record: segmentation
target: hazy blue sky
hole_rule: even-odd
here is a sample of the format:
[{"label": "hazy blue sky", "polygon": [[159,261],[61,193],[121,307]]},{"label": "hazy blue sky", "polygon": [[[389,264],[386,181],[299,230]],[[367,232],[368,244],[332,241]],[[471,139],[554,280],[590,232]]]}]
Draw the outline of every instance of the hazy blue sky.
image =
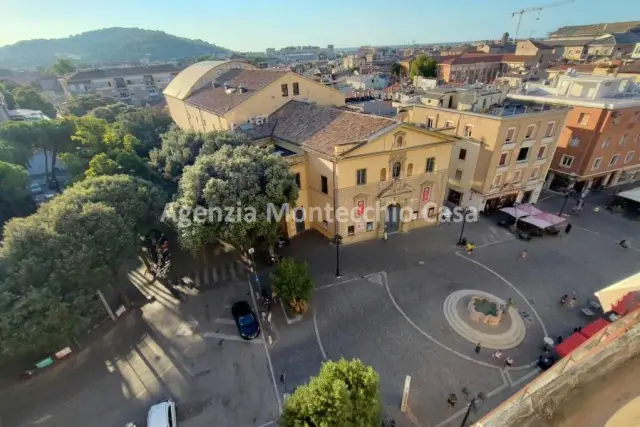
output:
[{"label": "hazy blue sky", "polygon": [[[197,38],[239,51],[261,51],[268,47],[280,48],[289,45],[321,45],[333,44],[337,47],[351,47],[363,45],[403,44],[412,41],[420,43],[499,38],[504,31],[515,33],[516,22],[510,12],[527,7],[547,5],[555,0],[403,0],[399,1],[351,0],[294,1],[276,0],[221,1],[217,0],[110,0],[106,1],[84,0],[0,0],[0,46],[26,39],[64,37],[86,31],[112,26],[131,27],[160,30],[183,37]],[[520,36],[541,37],[560,26],[640,19],[640,9],[636,0],[617,0],[610,2],[591,0],[576,0],[572,3],[559,6],[540,12],[538,21],[536,13],[526,14],[522,21]]]}]

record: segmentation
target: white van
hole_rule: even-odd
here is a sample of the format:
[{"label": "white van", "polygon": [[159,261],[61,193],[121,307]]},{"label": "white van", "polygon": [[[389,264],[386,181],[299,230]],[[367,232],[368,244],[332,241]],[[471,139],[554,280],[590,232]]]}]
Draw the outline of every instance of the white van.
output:
[{"label": "white van", "polygon": [[175,401],[168,399],[151,406],[149,410],[147,420],[147,427],[177,427]]}]

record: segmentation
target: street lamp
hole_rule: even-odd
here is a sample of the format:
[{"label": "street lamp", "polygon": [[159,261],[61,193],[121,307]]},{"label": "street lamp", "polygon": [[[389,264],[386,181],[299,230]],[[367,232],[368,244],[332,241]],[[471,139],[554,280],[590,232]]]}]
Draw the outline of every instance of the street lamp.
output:
[{"label": "street lamp", "polygon": [[462,389],[462,393],[464,397],[469,403],[468,408],[462,421],[460,427],[465,427],[469,417],[472,409],[475,411],[477,410],[477,405],[480,405],[486,398],[484,393],[480,392],[476,395],[472,397],[470,396],[469,392],[466,387]]},{"label": "street lamp", "polygon": [[514,201],[515,216],[515,222],[513,226],[513,230],[514,234],[517,229],[518,219],[519,219],[518,210],[519,203],[515,202]]},{"label": "street lamp", "polygon": [[562,214],[567,203],[569,198],[572,196],[573,192],[570,190],[569,190],[564,193],[564,195],[565,199],[558,214],[558,216],[562,216]]},{"label": "street lamp", "polygon": [[260,284],[258,275],[257,271],[257,267],[254,258],[255,249],[252,247],[248,249],[248,252],[250,256],[253,268],[254,276],[255,281],[257,286],[256,295],[260,296]]},{"label": "street lamp", "polygon": [[466,207],[464,207],[462,213],[463,220],[461,228],[461,230],[458,242],[458,246],[462,246],[464,237],[463,238],[466,222],[466,214],[468,210],[468,208]]},{"label": "street lamp", "polygon": [[340,268],[340,263],[339,248],[342,241],[342,237],[339,233],[334,236],[334,242],[336,246],[336,270],[335,275],[336,279],[341,277]]}]

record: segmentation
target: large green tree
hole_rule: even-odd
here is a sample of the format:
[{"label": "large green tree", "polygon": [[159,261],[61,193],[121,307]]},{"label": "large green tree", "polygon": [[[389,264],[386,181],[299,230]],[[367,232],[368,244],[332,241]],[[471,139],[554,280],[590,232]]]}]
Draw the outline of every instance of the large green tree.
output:
[{"label": "large green tree", "polygon": [[93,109],[88,113],[97,118],[106,120],[109,124],[116,122],[118,115],[128,112],[135,111],[135,107],[129,105],[121,102],[118,103],[102,106]]},{"label": "large green tree", "polygon": [[[268,215],[269,204],[277,210],[284,205],[294,206],[298,196],[298,190],[295,179],[284,159],[273,151],[272,147],[243,146],[233,147],[226,144],[213,154],[200,154],[193,165],[186,168],[179,183],[179,195],[174,205],[179,227],[179,232],[182,245],[195,252],[203,248],[206,243],[221,240],[229,243],[242,250],[246,250],[263,238],[271,246],[277,238],[281,225],[279,220]],[[197,208],[221,209],[223,215],[214,210],[213,218],[199,221],[197,215]],[[231,221],[226,216],[227,208],[240,208],[240,215],[235,215]]]},{"label": "large green tree", "polygon": [[342,359],[337,362],[329,361],[323,364],[317,377],[312,377],[308,384],[300,386],[285,402],[284,410],[278,425],[282,427],[306,427],[310,426],[323,427],[379,427],[381,423],[381,402],[379,388],[379,377],[372,367],[363,364],[360,360],[356,359],[349,361]]},{"label": "large green tree", "polygon": [[437,77],[437,63],[435,59],[425,54],[419,56],[411,63],[410,72],[410,76],[412,79],[415,75],[429,78],[433,78]]},{"label": "large green tree", "polygon": [[61,76],[76,71],[76,68],[70,60],[61,58],[56,61],[56,63],[50,68],[56,75]]},{"label": "large green tree", "polygon": [[30,181],[26,170],[22,166],[6,162],[0,161],[0,228],[10,217],[21,216],[30,213],[32,205],[29,201],[29,185]]},{"label": "large green tree", "polygon": [[170,116],[163,112],[153,108],[140,108],[132,110],[124,110],[116,117],[116,121],[112,126],[112,132],[114,137],[118,139],[123,139],[127,135],[132,135],[140,142],[134,148],[139,156],[148,158],[150,150],[161,147],[162,141],[161,135],[168,131],[173,122]]},{"label": "large green tree", "polygon": [[7,105],[8,109],[13,109],[17,108],[17,104],[15,100],[14,96],[10,89],[9,87],[8,89],[6,82],[0,82],[0,94],[2,94],[4,98]]},{"label": "large green tree", "polygon": [[33,122],[18,122],[10,121],[0,125],[0,160],[2,160],[28,167],[30,159],[32,158],[37,150],[37,139],[34,131]]},{"label": "large green tree", "polygon": [[116,104],[116,101],[112,98],[103,96],[96,94],[89,94],[87,95],[82,95],[74,97],[67,103],[66,108],[70,114],[80,117],[85,115],[96,108],[109,105]]},{"label": "large green tree", "polygon": [[106,285],[116,286],[115,268],[135,253],[133,232],[113,208],[100,203],[77,204],[72,200],[61,196],[53,199],[35,214],[25,218],[13,219],[5,227],[4,241],[0,253],[0,261],[4,275],[0,283],[0,339],[0,353],[12,355],[33,351],[49,352],[67,344],[75,334],[86,331],[101,310],[100,304],[95,295],[96,290]]},{"label": "large green tree", "polygon": [[50,118],[55,118],[57,113],[54,106],[43,98],[41,94],[33,87],[21,86],[12,91],[16,103],[20,108],[40,111]]},{"label": "large green tree", "polygon": [[237,146],[246,143],[246,139],[236,134],[215,131],[206,133],[191,131],[186,131],[177,127],[173,127],[161,136],[162,141],[160,148],[153,149],[149,154],[149,163],[152,168],[160,173],[165,179],[176,182],[181,178],[184,168],[194,163],[198,155],[203,151],[203,154],[212,154],[225,145]]}]

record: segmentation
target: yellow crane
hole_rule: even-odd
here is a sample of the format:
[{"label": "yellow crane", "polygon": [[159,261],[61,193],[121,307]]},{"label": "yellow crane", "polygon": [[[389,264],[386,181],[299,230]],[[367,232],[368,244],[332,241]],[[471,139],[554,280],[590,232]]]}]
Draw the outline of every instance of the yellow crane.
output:
[{"label": "yellow crane", "polygon": [[534,12],[539,12],[545,9],[562,5],[572,2],[576,0],[565,0],[543,6],[537,7],[525,8],[521,10],[512,13],[512,17],[518,15],[518,19],[516,31],[514,39],[516,42],[517,40],[520,28],[522,17],[525,13]]}]

